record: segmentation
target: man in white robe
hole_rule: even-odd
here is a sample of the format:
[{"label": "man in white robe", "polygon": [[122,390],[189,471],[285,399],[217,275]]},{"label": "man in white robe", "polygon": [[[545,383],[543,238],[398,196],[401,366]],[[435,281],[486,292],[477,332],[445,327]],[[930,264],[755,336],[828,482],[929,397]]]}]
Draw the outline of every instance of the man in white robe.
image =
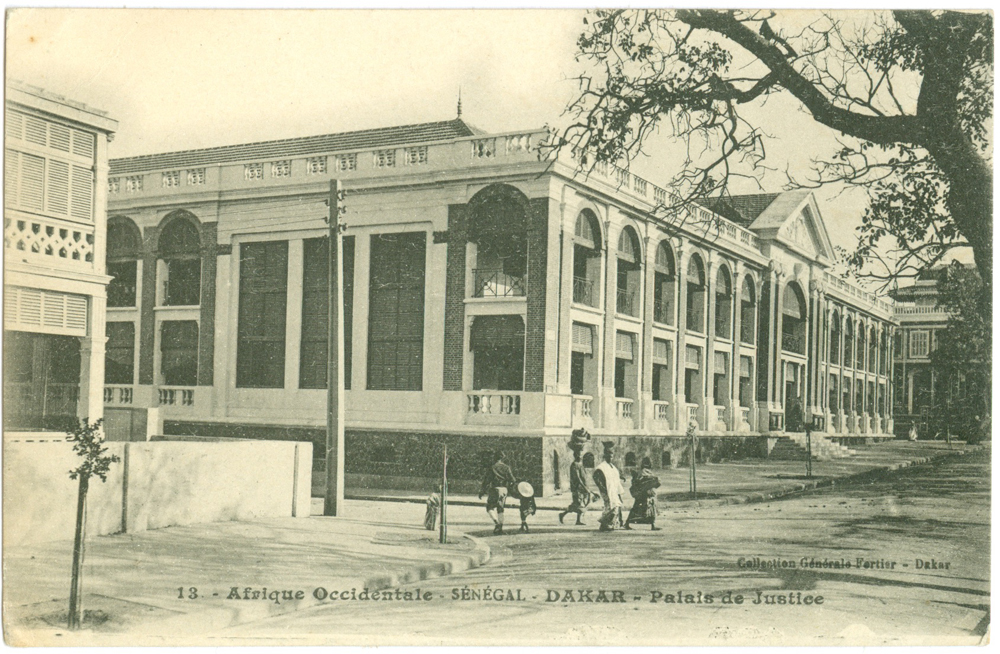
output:
[{"label": "man in white robe", "polygon": [[593,477],[604,503],[604,509],[600,522],[600,531],[610,531],[622,525],[622,515],[624,488],[619,470],[612,464],[614,441],[604,441],[604,461],[596,467]]}]

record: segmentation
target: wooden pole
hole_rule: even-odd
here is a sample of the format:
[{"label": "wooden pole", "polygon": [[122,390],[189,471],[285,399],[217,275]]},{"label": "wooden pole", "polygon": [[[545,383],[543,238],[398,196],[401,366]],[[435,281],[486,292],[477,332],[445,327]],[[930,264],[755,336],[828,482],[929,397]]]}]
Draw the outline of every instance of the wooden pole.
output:
[{"label": "wooden pole", "polygon": [[329,205],[328,278],[329,282],[328,333],[328,368],[327,377],[328,397],[326,455],[326,492],[324,506],[324,516],[339,516],[342,509],[344,494],[344,424],[343,389],[344,385],[343,356],[343,279],[340,273],[342,266],[342,237],[340,227],[340,196],[341,188],[339,180],[330,180]]},{"label": "wooden pole", "polygon": [[440,543],[443,544],[447,543],[447,500],[448,488],[447,471],[448,461],[447,444],[444,444],[443,449],[442,488],[441,486],[441,513],[440,536]]},{"label": "wooden pole", "polygon": [[79,482],[77,516],[73,551],[68,628],[75,631],[81,627],[83,610],[82,603],[82,568],[84,557],[86,522],[86,500],[89,483],[89,478],[81,473]]}]

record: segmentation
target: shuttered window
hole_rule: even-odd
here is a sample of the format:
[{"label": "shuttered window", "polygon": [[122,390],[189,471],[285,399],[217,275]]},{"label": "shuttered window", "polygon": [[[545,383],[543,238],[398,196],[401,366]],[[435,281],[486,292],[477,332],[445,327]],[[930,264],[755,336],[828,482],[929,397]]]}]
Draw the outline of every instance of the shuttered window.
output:
[{"label": "shuttered window", "polygon": [[236,386],[242,388],[284,388],[288,251],[288,241],[270,241],[240,245],[240,274]]},{"label": "shuttered window", "polygon": [[616,358],[632,361],[634,357],[634,335],[624,332],[616,332]]},{"label": "shuttered window", "polygon": [[589,325],[574,322],[572,325],[572,351],[589,355],[593,354],[593,327]]},{"label": "shuttered window", "polygon": [[422,390],[426,234],[421,232],[383,235],[374,235],[371,240],[369,314],[369,340],[367,388],[373,390]]},{"label": "shuttered window", "polygon": [[714,352],[714,368],[715,374],[722,375],[726,375],[728,368],[728,358],[725,352]]},{"label": "shuttered window", "polygon": [[[302,324],[300,359],[300,388],[318,389],[327,388],[328,352],[329,269],[327,237],[304,240],[304,258]],[[346,390],[351,388],[354,255],[354,236],[343,237],[344,337],[344,381]]]},{"label": "shuttered window", "polygon": [[693,346],[687,346],[686,351],[685,364],[687,368],[691,368],[700,369],[701,365],[701,349]]},{"label": "shuttered window", "polygon": [[654,339],[653,344],[653,364],[669,365],[669,351],[670,345],[668,341],[659,339]]},{"label": "shuttered window", "polygon": [[746,378],[751,377],[752,361],[750,357],[744,356],[740,356],[740,376]]},{"label": "shuttered window", "polygon": [[8,143],[5,168],[5,206],[18,209],[89,222],[93,220],[95,135],[37,117],[9,110],[6,114]]},{"label": "shuttered window", "polygon": [[87,317],[88,303],[86,296],[70,294],[7,285],[4,290],[4,320],[5,328],[77,336],[83,336],[87,334],[88,321]]}]

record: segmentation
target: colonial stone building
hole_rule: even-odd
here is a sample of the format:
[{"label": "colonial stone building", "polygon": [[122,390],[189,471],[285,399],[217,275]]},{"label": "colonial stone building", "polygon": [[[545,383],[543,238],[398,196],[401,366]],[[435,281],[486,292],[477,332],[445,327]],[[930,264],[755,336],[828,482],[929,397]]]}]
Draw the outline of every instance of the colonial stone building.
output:
[{"label": "colonial stone building", "polygon": [[103,416],[105,286],[110,278],[105,275],[105,242],[107,170],[107,145],[118,125],[104,112],[27,84],[9,81],[6,87],[5,122],[4,239],[4,431],[8,437],[19,432],[65,431],[79,416],[95,421]]},{"label": "colonial stone building", "polygon": [[109,290],[107,388],[108,404],[159,408],[166,435],[291,438],[323,442],[326,404],[327,275],[326,202],[331,178],[340,179],[346,191],[346,231],[343,256],[348,483],[425,487],[438,468],[441,444],[448,443],[455,478],[475,480],[482,451],[505,446],[519,474],[550,490],[567,478],[566,439],[577,426],[619,441],[626,465],[645,455],[675,466],[685,454],[684,430],[693,420],[703,438],[701,456],[766,456],[769,442],[809,421],[828,436],[874,438],[891,434],[891,305],[829,273],[834,254],[818,204],[809,192],[745,196],[667,217],[668,191],[623,169],[599,165],[585,174],[574,158],[539,156],[544,130],[486,135],[459,120],[128,158],[111,161],[108,269],[115,277]]}]

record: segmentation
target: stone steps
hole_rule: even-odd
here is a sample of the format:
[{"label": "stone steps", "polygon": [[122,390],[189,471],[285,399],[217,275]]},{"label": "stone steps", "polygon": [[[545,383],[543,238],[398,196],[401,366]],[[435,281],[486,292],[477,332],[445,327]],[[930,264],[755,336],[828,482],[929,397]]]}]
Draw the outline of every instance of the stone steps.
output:
[{"label": "stone steps", "polygon": [[[804,433],[787,433],[778,440],[769,454],[769,458],[781,460],[802,460],[805,456],[808,449],[807,439]],[[811,451],[813,460],[827,460],[848,457],[856,453],[856,451],[827,439],[820,434],[812,434]]]}]

